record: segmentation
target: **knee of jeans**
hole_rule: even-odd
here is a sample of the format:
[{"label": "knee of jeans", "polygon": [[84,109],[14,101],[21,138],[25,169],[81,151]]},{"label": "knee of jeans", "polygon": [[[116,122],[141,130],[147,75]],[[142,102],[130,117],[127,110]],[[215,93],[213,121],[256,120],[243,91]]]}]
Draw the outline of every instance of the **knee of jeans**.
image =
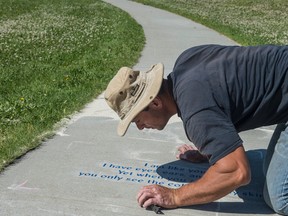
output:
[{"label": "knee of jeans", "polygon": [[288,200],[287,198],[284,200],[279,201],[279,199],[273,201],[274,200],[271,200],[272,202],[272,207],[275,212],[282,215],[288,215]]}]

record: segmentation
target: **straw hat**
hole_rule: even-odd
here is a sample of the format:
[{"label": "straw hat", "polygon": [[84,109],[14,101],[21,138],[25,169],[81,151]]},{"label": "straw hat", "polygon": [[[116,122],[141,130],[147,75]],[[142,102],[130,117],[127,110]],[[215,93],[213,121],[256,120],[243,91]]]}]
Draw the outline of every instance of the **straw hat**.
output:
[{"label": "straw hat", "polygon": [[117,113],[121,120],[118,126],[117,132],[119,136],[124,136],[131,122],[136,116],[138,114],[149,105],[149,104],[157,95],[160,89],[163,79],[164,71],[164,67],[162,63],[159,63],[152,66],[151,69],[145,72],[139,71],[134,71],[133,69],[126,67],[122,67],[113,78],[108,85],[104,95],[106,101],[111,108]]}]

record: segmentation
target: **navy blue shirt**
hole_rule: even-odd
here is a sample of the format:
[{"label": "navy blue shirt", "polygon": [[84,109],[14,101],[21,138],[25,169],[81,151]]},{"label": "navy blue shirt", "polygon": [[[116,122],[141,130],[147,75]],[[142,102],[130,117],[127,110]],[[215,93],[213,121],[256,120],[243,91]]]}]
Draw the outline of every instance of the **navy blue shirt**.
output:
[{"label": "navy blue shirt", "polygon": [[175,64],[173,72],[167,77],[172,86],[173,95],[178,107],[178,114],[182,119],[187,136],[203,154],[210,155],[210,163],[213,164],[243,144],[238,132],[255,128],[262,126],[271,125],[288,121],[288,46],[258,46],[252,47],[209,45],[201,46],[193,47],[183,52],[178,58]]}]

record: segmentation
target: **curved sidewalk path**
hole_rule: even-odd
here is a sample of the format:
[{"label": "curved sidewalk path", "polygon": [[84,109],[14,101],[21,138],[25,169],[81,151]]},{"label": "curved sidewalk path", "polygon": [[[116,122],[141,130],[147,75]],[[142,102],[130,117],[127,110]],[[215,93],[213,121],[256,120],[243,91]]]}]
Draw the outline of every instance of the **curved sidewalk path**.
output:
[{"label": "curved sidewalk path", "polygon": [[[176,146],[187,142],[181,123],[177,118],[170,122],[166,129],[162,131],[139,131],[132,125],[124,138],[117,137],[116,130],[118,120],[117,116],[108,108],[101,95],[90,104],[78,114],[74,116],[66,127],[58,131],[57,135],[43,143],[40,147],[27,154],[5,170],[0,176],[0,215],[19,216],[39,216],[77,215],[90,216],[117,216],[154,215],[155,213],[139,207],[135,198],[138,191],[142,186],[149,184],[158,184],[169,187],[176,188],[198,178],[204,173],[208,166],[207,164],[190,164],[186,162],[175,160]],[[210,43],[230,45],[236,44],[229,39],[205,27],[177,15],[147,6],[125,0],[106,0],[106,1],[128,12],[143,27],[147,41],[141,57],[135,68],[142,70],[146,70],[153,64],[160,62],[164,63],[166,76],[172,70],[175,60],[180,53],[189,47],[197,45]],[[267,128],[256,130],[243,134],[243,139],[249,143],[247,149],[254,173],[250,185],[233,192],[220,200],[211,204],[163,211],[165,215],[177,216],[186,215],[263,215],[272,214],[261,199],[261,188],[264,180],[259,168],[265,152],[261,150],[254,150],[254,145],[261,143],[260,148],[265,148],[273,130]]]},{"label": "curved sidewalk path", "polygon": [[169,12],[148,6],[125,0],[104,0],[126,11],[143,27],[146,38],[146,45],[142,53],[142,57],[139,59],[139,63],[134,67],[138,69],[147,70],[151,65],[160,62],[164,63],[166,75],[172,71],[176,58],[185,50],[189,47],[204,44],[212,44],[235,45],[236,43],[220,34],[199,24],[187,19]]}]

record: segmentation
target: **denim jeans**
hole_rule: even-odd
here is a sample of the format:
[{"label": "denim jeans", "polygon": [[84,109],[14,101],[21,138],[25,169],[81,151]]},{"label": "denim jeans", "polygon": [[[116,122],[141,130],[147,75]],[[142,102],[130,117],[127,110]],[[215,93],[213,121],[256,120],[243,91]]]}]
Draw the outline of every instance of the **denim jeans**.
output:
[{"label": "denim jeans", "polygon": [[269,144],[263,168],[266,179],[263,194],[266,203],[277,213],[283,215],[288,215],[288,123],[277,125]]}]

